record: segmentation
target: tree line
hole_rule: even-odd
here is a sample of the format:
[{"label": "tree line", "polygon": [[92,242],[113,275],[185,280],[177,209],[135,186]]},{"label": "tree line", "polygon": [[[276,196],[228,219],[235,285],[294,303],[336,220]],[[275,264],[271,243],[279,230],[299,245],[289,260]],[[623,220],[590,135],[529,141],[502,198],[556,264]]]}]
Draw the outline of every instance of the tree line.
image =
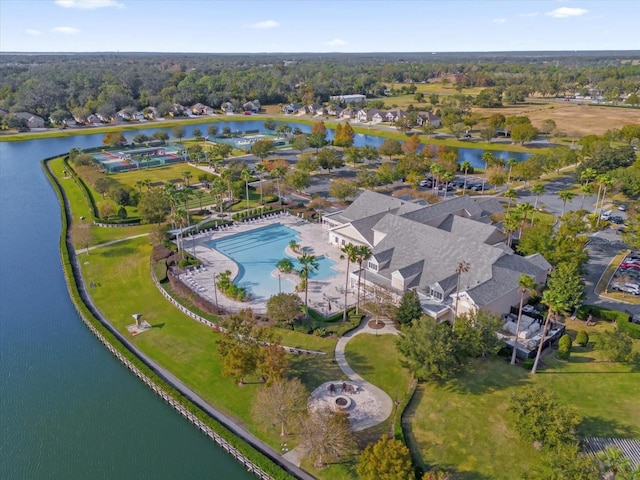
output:
[{"label": "tree line", "polygon": [[476,101],[480,104],[494,107],[496,102],[516,103],[527,93],[536,92],[545,96],[555,96],[577,91],[587,94],[592,87],[609,98],[637,91],[640,84],[640,66],[627,61],[638,56],[631,52],[611,54],[602,53],[569,55],[565,54],[530,56],[508,55],[439,55],[435,61],[431,54],[372,54],[352,55],[328,54],[251,55],[91,54],[63,55],[4,55],[0,75],[0,107],[10,113],[24,111],[39,115],[48,120],[71,114],[82,116],[97,112],[109,116],[122,109],[142,110],[154,106],[162,116],[170,112],[174,103],[189,106],[200,102],[217,109],[227,101],[239,107],[246,101],[257,99],[263,104],[327,102],[332,95],[362,93],[373,99],[396,93],[393,85],[399,83],[411,84],[436,80],[449,83],[459,91],[471,87],[486,88]]}]

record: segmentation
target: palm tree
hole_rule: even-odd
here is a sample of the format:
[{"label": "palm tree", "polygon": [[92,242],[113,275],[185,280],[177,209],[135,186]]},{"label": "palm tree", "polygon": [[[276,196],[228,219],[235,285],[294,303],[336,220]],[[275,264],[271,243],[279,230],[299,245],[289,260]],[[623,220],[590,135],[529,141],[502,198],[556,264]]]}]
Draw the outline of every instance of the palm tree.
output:
[{"label": "palm tree", "polygon": [[434,181],[433,184],[433,190],[437,190],[440,177],[444,172],[443,168],[439,165],[434,163],[430,167],[430,172],[432,176]]},{"label": "palm tree", "polygon": [[586,195],[590,195],[594,193],[593,185],[588,183],[586,183],[581,186],[581,191],[582,195],[581,196],[581,201],[580,210],[582,210],[584,206],[584,202]]},{"label": "palm tree", "polygon": [[151,188],[151,180],[147,178],[146,178],[142,180],[142,185],[146,187],[148,192]]},{"label": "palm tree", "polygon": [[205,193],[203,190],[199,189],[194,192],[195,197],[198,198],[200,211],[202,211],[202,201],[205,194]]},{"label": "palm tree", "polygon": [[371,249],[367,246],[357,246],[356,249],[356,260],[359,266],[358,279],[357,293],[356,314],[360,313],[359,312],[360,298],[362,270],[362,265],[364,261],[368,260],[372,255]]},{"label": "palm tree", "polygon": [[[529,190],[536,195],[534,206],[534,210],[536,210],[537,212],[538,206],[539,197],[545,190],[545,186],[542,184],[536,184]],[[532,220],[532,225],[533,223],[533,218]]]},{"label": "palm tree", "polygon": [[464,172],[464,176],[463,193],[466,191],[467,179],[468,172],[471,168],[471,164],[470,162],[465,160],[461,163],[460,167],[463,172]]},{"label": "palm tree", "polygon": [[448,172],[445,171],[442,176],[442,180],[445,184],[445,190],[444,199],[446,199],[447,198],[448,186],[450,182],[454,179],[454,175],[452,173]]},{"label": "palm tree", "polygon": [[343,321],[347,322],[346,321],[347,317],[347,301],[349,277],[350,273],[349,271],[350,263],[357,261],[357,247],[350,243],[340,248],[344,255],[341,255],[341,258],[347,258],[346,278],[345,282],[344,303]]},{"label": "palm tree", "polygon": [[284,172],[282,168],[281,167],[277,167],[272,170],[271,174],[274,178],[275,176],[276,181],[278,196],[278,202],[280,205],[282,204],[280,188],[280,179],[284,176]]},{"label": "palm tree", "polygon": [[[598,209],[598,201],[596,201],[596,207],[594,213],[598,213],[604,208],[604,204],[606,199],[607,188],[612,186],[614,182],[609,174],[602,174],[597,177],[597,181],[599,185],[599,198],[600,196],[600,189],[602,190],[602,194],[600,202],[600,206]],[[599,224],[600,215],[597,215],[597,224]]]},{"label": "palm tree", "polygon": [[562,298],[561,294],[551,289],[547,289],[543,293],[541,302],[548,307],[548,313],[544,324],[538,349],[534,363],[530,374],[536,374],[537,369],[547,331],[552,317],[554,313],[558,313],[566,310],[567,308],[566,300]]},{"label": "palm tree", "polygon": [[503,194],[504,197],[508,199],[508,203],[507,212],[508,215],[511,205],[512,201],[516,198],[517,198],[517,193],[514,189],[510,188],[507,188]]},{"label": "palm tree", "polygon": [[141,180],[139,180],[135,182],[135,185],[139,190],[140,195],[142,192],[142,187],[144,186],[144,182]]},{"label": "palm tree", "polygon": [[517,320],[513,350],[510,364],[515,365],[516,359],[516,354],[520,329],[521,319],[525,296],[527,293],[532,294],[536,291],[536,284],[533,278],[529,275],[521,274],[518,280],[518,284],[520,288],[520,302]]},{"label": "palm tree", "polygon": [[593,180],[595,180],[597,176],[597,171],[592,168],[586,168],[581,172],[580,177],[581,181],[582,181],[587,185]]},{"label": "palm tree", "polygon": [[511,247],[512,242],[512,238],[513,232],[517,231],[520,220],[517,212],[511,212],[505,216],[502,223],[503,225],[503,230],[507,235],[507,246]]},{"label": "palm tree", "polygon": [[496,158],[494,154],[493,153],[489,151],[485,151],[482,155],[482,160],[484,160],[485,164],[482,185],[482,189],[481,193],[484,194],[485,185],[487,178],[488,168],[489,164],[493,164],[494,161],[495,163]]},{"label": "palm tree", "polygon": [[188,213],[181,207],[175,209],[171,216],[172,222],[174,222],[178,229],[177,243],[178,249],[181,253],[183,260],[184,258],[183,231],[184,227],[188,224]]},{"label": "palm tree", "polygon": [[525,202],[517,205],[516,208],[519,215],[521,215],[521,221],[520,225],[519,238],[521,238],[526,221],[529,213],[533,213],[534,207],[530,204]]},{"label": "palm tree", "polygon": [[192,173],[188,171],[185,171],[181,172],[181,175],[184,180],[187,187],[189,186],[189,180],[192,176]]},{"label": "palm tree", "polygon": [[288,273],[292,271],[294,267],[294,265],[290,258],[284,258],[280,260],[279,260],[276,265],[279,270],[284,273]]},{"label": "palm tree", "polygon": [[506,163],[509,168],[508,169],[508,173],[507,184],[510,184],[510,180],[512,172],[512,168],[518,163],[516,159],[512,158],[509,158]]},{"label": "palm tree", "polygon": [[261,163],[257,163],[255,166],[255,171],[258,172],[259,177],[260,193],[260,205],[264,204],[263,203],[263,187],[262,183],[263,179],[263,175],[266,170],[265,164]]},{"label": "palm tree", "polygon": [[297,252],[300,246],[297,242],[296,240],[291,240],[288,245],[289,247],[293,252]]},{"label": "palm tree", "polygon": [[460,288],[460,284],[461,274],[468,272],[470,268],[470,264],[465,261],[459,261],[456,268],[457,277],[456,290],[456,296],[454,314],[454,327],[455,325],[455,321],[458,315],[458,307]]},{"label": "palm tree", "polygon": [[311,274],[315,272],[319,268],[319,264],[316,256],[305,253],[303,253],[301,257],[297,259],[301,266],[299,273],[304,282],[305,290],[305,313],[308,319],[308,288],[309,278]]},{"label": "palm tree", "polygon": [[562,190],[557,193],[559,197],[563,200],[563,208],[562,215],[560,216],[564,216],[566,208],[566,205],[567,201],[571,201],[574,197],[574,193],[568,190]]},{"label": "palm tree", "polygon": [[243,169],[241,173],[241,179],[245,182],[246,198],[247,211],[249,211],[249,194],[248,185],[249,179],[250,181],[252,177],[251,172],[249,169]]},{"label": "palm tree", "polygon": [[222,179],[223,179],[227,187],[228,198],[233,201],[233,190],[231,186],[233,181],[233,172],[230,168],[225,168],[220,175]]}]

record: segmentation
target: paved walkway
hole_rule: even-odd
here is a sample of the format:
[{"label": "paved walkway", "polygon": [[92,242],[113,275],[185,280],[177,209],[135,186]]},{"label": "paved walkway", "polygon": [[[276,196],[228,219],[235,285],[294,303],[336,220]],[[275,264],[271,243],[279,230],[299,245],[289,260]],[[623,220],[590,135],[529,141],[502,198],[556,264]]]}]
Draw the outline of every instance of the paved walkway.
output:
[{"label": "paved walkway", "polygon": [[379,404],[379,409],[373,416],[357,421],[353,426],[354,430],[362,430],[379,424],[386,420],[391,414],[393,410],[393,402],[390,396],[381,389],[365,380],[352,369],[346,361],[345,350],[347,344],[354,336],[365,333],[376,335],[383,334],[393,334],[397,336],[398,332],[391,320],[382,320],[386,325],[380,329],[373,329],[368,326],[369,318],[365,317],[359,327],[349,332],[338,340],[335,349],[335,357],[337,365],[349,379],[361,388],[371,393],[375,398]]},{"label": "paved walkway", "polygon": [[[396,336],[399,332],[391,320],[379,320],[384,323],[384,328],[374,329],[368,326],[369,318],[365,317],[359,326],[339,339],[335,348],[335,355],[336,363],[353,384],[357,385],[360,391],[352,399],[357,404],[362,400],[368,405],[364,406],[368,415],[360,415],[356,418],[351,417],[351,424],[354,431],[364,430],[384,422],[392,414],[394,405],[391,397],[381,389],[365,380],[352,369],[346,360],[345,347],[350,340],[357,335],[364,333],[374,335],[392,334]],[[283,457],[294,465],[299,466],[307,451],[306,445],[302,444],[284,454]],[[312,399],[327,396],[333,399],[334,395],[329,394],[327,388],[330,383],[338,384],[342,381],[324,382],[312,394]]]},{"label": "paved walkway", "polygon": [[92,246],[88,248],[82,248],[75,251],[77,255],[79,255],[88,251],[111,245],[129,240],[142,237],[150,235],[147,233],[140,234],[131,236],[110,241],[100,244]]}]

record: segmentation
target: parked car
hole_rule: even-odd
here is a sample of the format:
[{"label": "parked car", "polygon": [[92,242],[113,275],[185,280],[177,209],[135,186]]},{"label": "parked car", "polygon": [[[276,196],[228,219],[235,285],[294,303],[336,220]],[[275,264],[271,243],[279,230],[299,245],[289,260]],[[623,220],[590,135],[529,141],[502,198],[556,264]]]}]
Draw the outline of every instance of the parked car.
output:
[{"label": "parked car", "polygon": [[627,210],[627,206],[624,204],[622,204],[618,206],[618,210],[623,212]]},{"label": "parked car", "polygon": [[607,221],[610,219],[612,213],[609,209],[609,211],[602,212],[600,216],[601,219]]},{"label": "parked car", "polygon": [[620,268],[627,269],[629,269],[640,270],[640,266],[639,264],[631,263],[622,263],[621,265],[620,263]]},{"label": "parked car", "polygon": [[614,283],[610,285],[612,289],[635,295],[640,295],[640,286],[637,284],[632,284],[628,283],[622,284],[618,283]]},{"label": "parked car", "polygon": [[623,224],[623,218],[619,216],[611,216],[609,219],[610,222],[618,225]]}]

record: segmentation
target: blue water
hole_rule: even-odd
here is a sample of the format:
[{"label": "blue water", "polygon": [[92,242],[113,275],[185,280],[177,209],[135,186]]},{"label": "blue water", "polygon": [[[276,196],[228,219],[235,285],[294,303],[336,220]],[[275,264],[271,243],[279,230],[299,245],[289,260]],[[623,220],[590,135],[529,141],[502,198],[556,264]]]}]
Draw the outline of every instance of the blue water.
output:
[{"label": "blue water", "polygon": [[136,378],[100,344],[81,321],[71,303],[60,264],[59,237],[61,228],[59,203],[40,167],[40,160],[79,145],[84,147],[99,146],[104,135],[93,135],[10,143],[0,142],[0,311],[0,479],[200,479],[239,480],[254,478],[243,467],[186,421]]},{"label": "blue water", "polygon": [[[293,282],[280,278],[271,276],[279,260],[287,257],[285,250],[292,240],[299,242],[298,232],[281,224],[276,224],[208,242],[208,245],[234,260],[239,265],[239,272],[234,282],[238,286],[245,287],[254,298],[266,299],[280,292],[291,293],[295,286]],[[332,268],[335,262],[321,255],[318,259],[319,266],[318,270],[309,275],[312,280],[324,280],[336,275],[336,271]],[[300,268],[300,264],[294,259],[294,268]]]},{"label": "blue water", "polygon": [[[257,131],[263,134],[272,132],[265,129],[263,120],[238,121],[226,121],[189,125],[184,125],[186,138],[192,137],[194,128],[205,132],[209,125],[216,125],[220,131],[227,126],[235,133],[253,132]],[[101,145],[105,134],[92,134],[56,139],[46,139],[53,145],[72,145],[64,150],[55,148],[53,153],[62,153],[73,147],[89,148]],[[484,162],[481,157],[485,150],[478,148],[457,148],[458,156],[458,163],[469,161],[473,167],[484,167]],[[386,139],[382,137],[356,133],[354,137],[354,145],[360,147],[367,145],[379,148]],[[159,131],[164,131],[172,137],[171,128],[164,128],[159,127],[139,130],[131,132],[124,132],[125,139],[130,143],[137,134],[144,134],[150,136]],[[530,157],[531,153],[493,150],[494,156],[506,159],[511,158],[521,161]],[[285,124],[293,128],[298,128],[304,133],[311,133],[311,126],[293,121],[277,122]],[[327,128],[327,140],[333,140],[334,130]]]}]

